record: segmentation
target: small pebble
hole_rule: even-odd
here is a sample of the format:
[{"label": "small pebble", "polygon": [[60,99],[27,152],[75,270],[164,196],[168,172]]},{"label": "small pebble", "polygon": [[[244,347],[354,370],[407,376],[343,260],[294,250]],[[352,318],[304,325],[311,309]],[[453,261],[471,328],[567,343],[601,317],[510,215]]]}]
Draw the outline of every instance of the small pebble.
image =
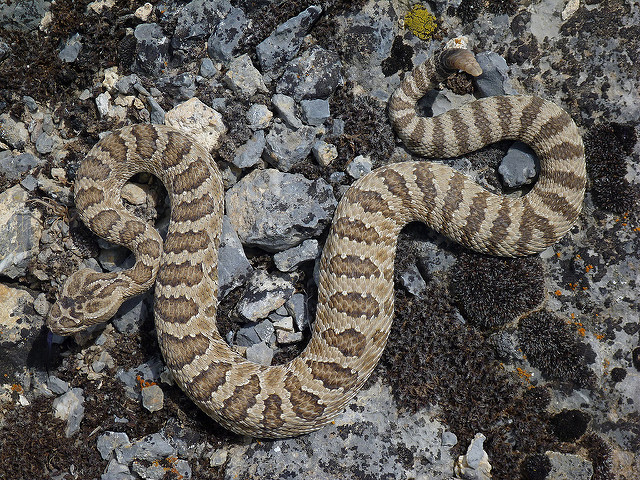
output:
[{"label": "small pebble", "polygon": [[157,385],[151,385],[145,387],[141,389],[142,399],[143,406],[150,412],[155,412],[160,410],[163,408],[164,396],[162,389]]}]

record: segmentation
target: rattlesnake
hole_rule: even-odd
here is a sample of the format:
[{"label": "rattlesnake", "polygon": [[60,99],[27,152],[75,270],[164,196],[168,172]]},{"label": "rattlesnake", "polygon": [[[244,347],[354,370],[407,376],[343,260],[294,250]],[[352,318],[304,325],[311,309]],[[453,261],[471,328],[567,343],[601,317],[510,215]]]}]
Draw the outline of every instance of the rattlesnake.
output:
[{"label": "rattlesnake", "polygon": [[[425,156],[444,157],[457,156],[502,139],[519,139],[531,145],[538,155],[541,169],[538,181],[526,195],[516,198],[492,194],[448,166],[424,161],[389,164],[357,180],[340,201],[321,258],[317,314],[309,344],[300,356],[283,365],[267,366],[251,363],[230,349],[216,328],[217,286],[217,257],[224,197],[220,175],[209,153],[186,135],[166,126],[138,125],[121,128],[99,141],[81,164],[75,184],[75,203],[84,222],[97,234],[131,249],[137,258],[134,268],[122,272],[105,274],[83,269],[69,277],[49,315],[48,326],[57,333],[69,334],[110,318],[125,298],[143,292],[155,282],[155,324],[162,354],[177,383],[200,408],[230,430],[255,437],[288,437],[312,431],[330,422],[359,390],[377,364],[386,343],[392,321],[394,296],[393,273],[397,237],[402,226],[417,219],[473,250],[506,256],[527,255],[546,248],[566,233],[580,213],[586,183],[583,144],[574,122],[560,107],[535,97],[501,96],[478,100],[434,118],[420,118],[415,111],[415,101],[459,68],[477,76],[481,71],[471,51],[458,48],[444,50],[408,74],[389,102],[390,117],[400,137],[410,149]],[[156,230],[122,208],[120,188],[135,172],[151,172],[163,181],[171,197],[171,224],[164,244]]]}]

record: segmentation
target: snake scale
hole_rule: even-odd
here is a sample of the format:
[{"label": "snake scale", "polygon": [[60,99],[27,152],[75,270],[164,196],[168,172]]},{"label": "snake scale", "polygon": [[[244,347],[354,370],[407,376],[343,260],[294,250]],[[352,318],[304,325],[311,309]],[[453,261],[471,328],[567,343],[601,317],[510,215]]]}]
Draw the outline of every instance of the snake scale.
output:
[{"label": "snake scale", "polygon": [[[500,96],[481,99],[433,118],[418,117],[414,106],[419,98],[460,68],[475,76],[482,72],[469,49],[443,49],[407,75],[389,102],[390,118],[400,138],[413,152],[433,158],[461,155],[502,139],[519,139],[530,145],[539,156],[541,170],[538,181],[526,195],[516,198],[493,194],[448,166],[421,160],[386,165],[356,181],[339,202],[321,259],[317,314],[309,344],[300,355],[284,365],[266,366],[252,363],[230,349],[216,328],[217,287],[217,259],[224,199],[221,179],[211,155],[193,140],[170,127],[144,124],[122,128],[100,140],[82,162],[75,184],[75,203],[82,219],[96,234],[132,249],[137,261],[132,269],[120,272],[100,273],[87,269],[71,274],[49,314],[48,324],[53,332],[68,335],[113,316],[123,300],[146,290],[155,282],[155,324],[162,354],[177,383],[200,408],[229,430],[256,437],[289,437],[316,430],[331,421],[362,386],[378,362],[388,339],[394,308],[394,262],[398,233],[409,222],[418,220],[473,250],[504,256],[528,255],[550,246],[567,232],[581,211],[586,181],[583,140],[570,116],[555,104],[531,96]],[[158,176],[167,188],[171,202],[171,223],[164,243],[156,229],[124,210],[119,190],[133,174],[144,171]]]}]

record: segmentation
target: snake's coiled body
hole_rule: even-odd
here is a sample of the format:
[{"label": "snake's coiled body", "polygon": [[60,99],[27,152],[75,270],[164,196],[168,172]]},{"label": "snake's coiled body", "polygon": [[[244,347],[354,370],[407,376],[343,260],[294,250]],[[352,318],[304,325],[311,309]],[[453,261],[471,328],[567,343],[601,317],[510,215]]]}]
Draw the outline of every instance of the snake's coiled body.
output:
[{"label": "snake's coiled body", "polygon": [[[540,180],[524,198],[496,196],[447,166],[424,161],[388,165],[358,180],[339,203],[321,259],[317,314],[311,340],[302,354],[285,365],[264,366],[251,363],[231,350],[216,329],[217,285],[217,255],[224,198],[220,176],[210,154],[189,138],[165,126],[139,125],[120,129],[97,143],[82,164],[76,180],[76,204],[85,223],[98,234],[133,250],[137,259],[133,270],[105,275],[84,269],[70,277],[50,314],[49,327],[65,335],[112,317],[123,299],[149,288],[155,280],[155,323],[162,353],[178,384],[201,409],[232,431],[258,437],[287,437],[315,430],[332,420],[358,391],[377,364],[386,343],[393,315],[393,268],[398,233],[407,222],[419,219],[458,242],[479,251],[509,256],[530,254],[550,245],[567,232],[580,212],[585,185],[584,149],[575,124],[565,112],[553,104],[534,97],[496,97],[478,101],[435,118],[418,118],[414,103],[453,69],[464,68],[469,54],[448,51],[415,69],[393,95],[389,107],[392,122],[408,147],[423,155],[444,157],[460,155],[504,138],[519,138],[533,147],[541,160]],[[149,171],[163,180],[172,201],[171,225],[165,243],[153,228],[123,210],[119,191],[134,172]]]}]

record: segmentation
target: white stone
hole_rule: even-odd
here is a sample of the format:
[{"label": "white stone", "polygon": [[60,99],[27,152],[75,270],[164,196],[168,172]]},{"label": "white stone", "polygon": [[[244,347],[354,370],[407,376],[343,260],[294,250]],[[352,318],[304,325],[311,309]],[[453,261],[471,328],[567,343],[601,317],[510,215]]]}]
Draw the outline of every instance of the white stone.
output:
[{"label": "white stone", "polygon": [[318,164],[325,167],[329,165],[337,158],[338,154],[336,146],[323,141],[317,141],[312,148],[312,152]]},{"label": "white stone", "polygon": [[20,289],[16,289],[0,284],[0,329],[2,342],[18,342],[22,339],[23,327],[20,323],[22,322],[22,310],[25,304],[32,302],[32,296],[27,292]]},{"label": "white stone", "polygon": [[562,20],[565,21],[571,17],[578,9],[580,5],[580,1],[578,0],[569,0],[566,5],[561,15]]},{"label": "white stone", "polygon": [[143,21],[147,20],[151,14],[153,9],[153,5],[151,3],[147,2],[136,10],[134,14],[135,16]]},{"label": "white stone", "polygon": [[96,106],[101,117],[102,116],[106,116],[109,112],[110,105],[111,101],[111,95],[107,92],[103,92],[97,96],[95,102],[96,102]]},{"label": "white stone", "polygon": [[224,77],[225,83],[236,93],[240,93],[249,96],[253,96],[258,90],[264,93],[268,92],[262,76],[258,70],[254,67],[248,54],[235,58],[230,62],[228,70]]},{"label": "white stone", "polygon": [[119,80],[119,76],[117,72],[118,68],[119,67],[116,66],[105,69],[104,75],[104,79],[101,85],[106,89],[110,91],[114,90],[116,82]]},{"label": "white stone", "polygon": [[284,316],[273,322],[273,327],[277,330],[282,330],[286,331],[293,332],[294,328],[293,322],[293,318],[290,316]]},{"label": "white stone", "polygon": [[194,97],[189,100],[178,105],[165,114],[165,124],[172,126],[191,136],[209,151],[216,149],[219,144],[220,138],[227,130],[223,122],[222,115],[215,110]]},{"label": "white stone", "polygon": [[98,14],[102,13],[103,9],[107,8],[108,9],[112,8],[115,4],[115,0],[97,0],[92,2],[87,6],[87,10],[91,10]]}]

